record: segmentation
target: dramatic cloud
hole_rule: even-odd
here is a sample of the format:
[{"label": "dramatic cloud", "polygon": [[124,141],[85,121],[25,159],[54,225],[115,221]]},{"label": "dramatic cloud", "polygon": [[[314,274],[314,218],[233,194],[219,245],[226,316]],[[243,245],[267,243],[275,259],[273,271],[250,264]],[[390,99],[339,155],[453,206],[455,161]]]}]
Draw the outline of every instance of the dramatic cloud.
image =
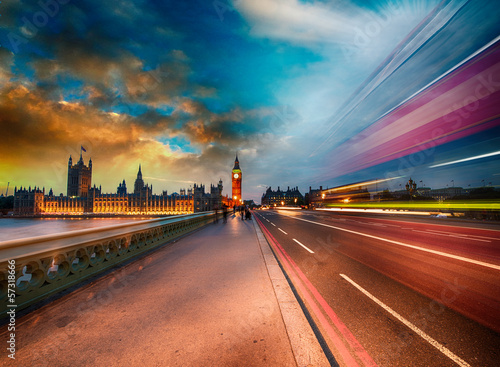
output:
[{"label": "dramatic cloud", "polygon": [[[312,154],[322,146],[322,154],[375,121],[377,115],[391,108],[438,74],[466,57],[499,33],[493,5],[473,2],[405,1],[382,1],[367,5],[365,1],[225,0],[222,13],[219,2],[109,1],[37,2],[23,0],[1,3],[0,60],[0,127],[2,134],[0,169],[0,186],[52,186],[56,192],[65,192],[67,160],[71,154],[77,160],[82,145],[86,148],[85,161],[92,157],[94,169],[93,181],[107,192],[114,192],[118,183],[124,179],[131,184],[141,162],[144,175],[158,193],[162,190],[176,191],[195,182],[209,184],[223,178],[226,194],[230,189],[229,172],[237,152],[245,175],[244,196],[258,201],[266,186],[300,186],[302,190],[325,182],[310,182],[314,176],[334,177],[337,172],[325,172],[320,154]],[[424,28],[421,33],[434,41],[407,44],[408,36],[430,13],[439,21],[436,29]],[[452,18],[446,17],[450,9],[459,9]],[[350,121],[342,118],[344,111],[352,113]],[[430,12],[439,2],[441,11]]]}]

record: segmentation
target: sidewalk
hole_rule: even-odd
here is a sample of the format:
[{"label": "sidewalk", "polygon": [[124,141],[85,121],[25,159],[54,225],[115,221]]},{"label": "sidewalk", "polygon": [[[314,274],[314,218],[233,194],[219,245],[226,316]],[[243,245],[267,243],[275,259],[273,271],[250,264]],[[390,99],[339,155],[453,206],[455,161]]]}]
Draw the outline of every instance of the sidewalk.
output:
[{"label": "sidewalk", "polygon": [[[16,361],[7,361],[6,365],[55,366],[313,366],[329,365],[291,292],[285,279],[255,221],[244,221],[231,215],[225,225],[221,220],[158,250],[18,320],[16,327]],[[3,365],[7,358],[4,351],[0,357]]]}]

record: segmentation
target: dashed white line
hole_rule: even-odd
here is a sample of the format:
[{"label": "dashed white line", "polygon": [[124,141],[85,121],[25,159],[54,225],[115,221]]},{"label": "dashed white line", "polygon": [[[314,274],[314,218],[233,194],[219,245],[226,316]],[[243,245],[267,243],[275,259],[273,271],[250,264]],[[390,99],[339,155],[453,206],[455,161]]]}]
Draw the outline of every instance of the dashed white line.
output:
[{"label": "dashed white line", "polygon": [[287,234],[287,232],[286,232],[280,228],[277,229],[279,230],[285,234],[286,236]]},{"label": "dashed white line", "polygon": [[432,232],[446,233],[455,236],[461,236],[469,238],[480,238],[494,240],[498,240],[498,238],[489,237],[485,236],[476,235],[458,234],[450,232],[441,231],[429,229],[426,230]]},{"label": "dashed white line", "polygon": [[306,246],[302,244],[302,243],[295,239],[292,240],[295,241],[297,243],[309,252],[312,253],[314,253],[314,251],[313,251]]},{"label": "dashed white line", "polygon": [[276,226],[274,223],[270,222],[273,226]]},{"label": "dashed white line", "polygon": [[466,367],[470,366],[468,363],[457,356],[448,349],[432,338],[427,334],[409,321],[404,318],[370,293],[353,281],[347,276],[343,274],[339,275],[346,280],[368,297],[413,331],[429,343],[454,362],[460,366]]},{"label": "dashed white line", "polygon": [[438,235],[452,237],[465,239],[478,241],[485,242],[491,242],[490,240],[478,239],[470,237],[462,237],[464,236],[448,233],[442,232],[444,233],[433,232],[417,230],[414,229],[413,231],[416,232],[424,233],[434,235]]},{"label": "dashed white line", "polygon": [[471,237],[475,237],[480,238],[489,239],[497,241],[499,240],[499,238],[487,237],[488,236],[472,235],[468,235],[469,239]]},{"label": "dashed white line", "polygon": [[400,228],[402,227],[398,225],[388,224],[386,223],[385,225],[391,227],[395,227]]}]

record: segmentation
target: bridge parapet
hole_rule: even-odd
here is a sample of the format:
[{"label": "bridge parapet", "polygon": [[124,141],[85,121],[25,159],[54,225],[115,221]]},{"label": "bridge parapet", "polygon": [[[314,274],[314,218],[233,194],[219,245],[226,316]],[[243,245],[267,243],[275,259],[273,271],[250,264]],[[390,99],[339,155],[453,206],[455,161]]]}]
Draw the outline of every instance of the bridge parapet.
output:
[{"label": "bridge parapet", "polygon": [[[103,271],[203,226],[213,220],[214,212],[200,213],[126,223],[112,226],[95,228],[29,238],[0,242],[0,318],[5,317],[9,309],[15,305],[17,310],[25,308]],[[15,268],[15,278],[8,271]],[[15,289],[15,297],[13,297],[13,289]],[[11,285],[15,282],[15,288]]]}]

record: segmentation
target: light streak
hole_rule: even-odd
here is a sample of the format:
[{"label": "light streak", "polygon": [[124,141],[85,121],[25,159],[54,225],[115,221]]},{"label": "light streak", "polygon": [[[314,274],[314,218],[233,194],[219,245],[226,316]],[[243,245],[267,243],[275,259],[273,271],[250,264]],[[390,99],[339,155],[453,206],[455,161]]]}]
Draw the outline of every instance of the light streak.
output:
[{"label": "light streak", "polygon": [[290,218],[307,222],[326,227],[331,228],[342,231],[385,242],[399,246],[417,250],[433,254],[440,256],[457,260],[489,268],[496,270],[500,270],[500,265],[489,263],[468,258],[440,251],[430,249],[414,245],[381,237],[340,227],[330,225],[323,223],[295,217],[284,215]]},{"label": "light streak", "polygon": [[343,190],[360,187],[363,186],[367,186],[376,184],[389,181],[403,177],[404,176],[397,176],[399,177],[394,177],[383,179],[374,180],[356,183],[338,187],[322,190],[325,193],[329,193],[341,190]]},{"label": "light streak", "polygon": [[500,151],[496,151],[496,152],[489,153],[481,155],[471,157],[458,160],[439,164],[430,166],[429,168],[433,168],[460,163],[473,160],[480,159],[493,156],[500,154]]}]

